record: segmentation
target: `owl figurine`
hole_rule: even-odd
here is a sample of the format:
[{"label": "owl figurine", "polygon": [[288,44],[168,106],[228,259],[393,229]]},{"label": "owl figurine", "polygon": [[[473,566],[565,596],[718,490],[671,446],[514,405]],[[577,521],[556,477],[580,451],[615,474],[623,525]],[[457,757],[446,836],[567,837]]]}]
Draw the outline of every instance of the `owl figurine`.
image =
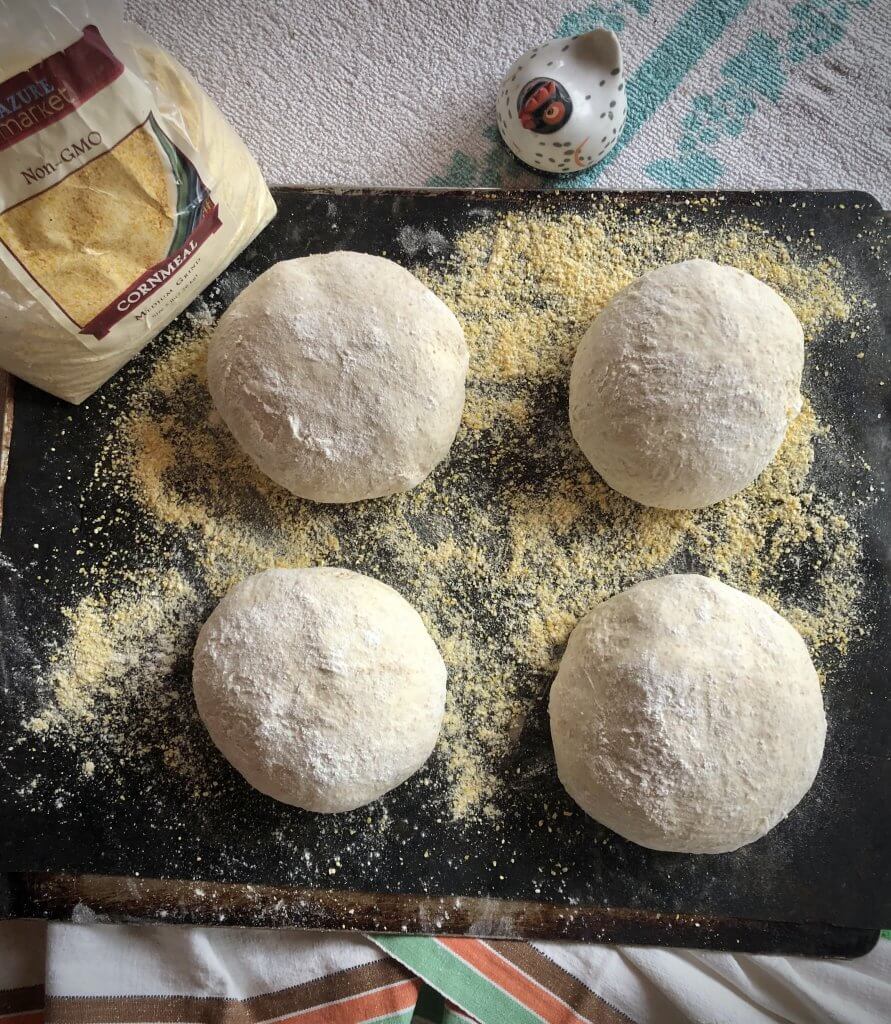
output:
[{"label": "owl figurine", "polygon": [[617,36],[610,30],[598,29],[581,35],[549,41],[526,52],[513,63],[502,82],[497,99],[497,122],[501,136],[513,153],[524,163],[544,172],[567,174],[587,169],[603,159],[615,144],[625,124],[627,109],[622,54]]}]

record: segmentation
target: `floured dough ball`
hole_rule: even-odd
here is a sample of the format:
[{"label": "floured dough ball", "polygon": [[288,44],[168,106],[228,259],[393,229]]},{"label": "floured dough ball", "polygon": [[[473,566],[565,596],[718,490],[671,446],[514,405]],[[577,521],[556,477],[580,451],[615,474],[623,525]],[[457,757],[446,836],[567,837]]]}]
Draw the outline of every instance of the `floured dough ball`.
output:
[{"label": "floured dough ball", "polygon": [[234,301],[219,322],[208,351],[208,383],[215,406],[242,448],[264,473],[296,495],[321,502],[349,502],[407,491],[420,483],[447,454],[458,429],[463,407],[468,355],[462,329],[453,313],[408,271],[387,259],[355,252],[333,252],[278,263],[259,277]]},{"label": "floured dough ball", "polygon": [[570,419],[573,436],[590,462],[611,487],[642,504],[671,509],[702,507],[720,501],[749,485],[772,460],[801,405],[800,385],[803,365],[803,331],[794,313],[781,297],[768,286],[740,270],[705,260],[693,260],[654,269],[617,294],[595,319],[580,344],[572,367],[570,387]]},{"label": "floured dough ball", "polygon": [[695,853],[729,852],[760,838],[788,814],[810,788],[821,761],[826,728],[820,685],[803,640],[789,623],[761,601],[721,583],[695,575],[673,575],[640,583],[594,608],[573,630],[550,696],[551,729],[559,775],[568,792],[587,814],[631,841],[658,850]]},{"label": "floured dough ball", "polygon": [[396,591],[379,581],[341,568],[270,569],[244,580],[229,591],[201,629],[194,653],[193,686],[199,714],[222,755],[259,791],[286,803],[322,813],[345,811],[367,804],[403,782],[423,765],[435,746],[444,713],[447,668],[419,615]]}]

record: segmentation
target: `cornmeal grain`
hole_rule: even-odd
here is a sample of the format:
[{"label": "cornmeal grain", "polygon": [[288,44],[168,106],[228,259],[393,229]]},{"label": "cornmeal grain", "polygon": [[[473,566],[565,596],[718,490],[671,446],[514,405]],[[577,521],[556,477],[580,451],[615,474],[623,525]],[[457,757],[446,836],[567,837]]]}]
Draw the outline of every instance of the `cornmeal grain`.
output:
[{"label": "cornmeal grain", "polygon": [[38,282],[81,327],[86,324],[127,288],[142,272],[164,258],[170,250],[176,216],[176,197],[173,193],[170,172],[152,129],[143,125],[114,147],[52,187],[0,215],[0,237]]},{"label": "cornmeal grain", "polygon": [[115,758],[142,758],[192,779],[196,796],[204,792],[202,758],[188,729],[162,739],[132,724],[157,702],[181,700],[181,717],[195,717],[188,699],[157,683],[171,663],[187,661],[200,620],[232,583],[270,565],[338,564],[384,578],[417,607],[439,645],[450,673],[443,734],[430,770],[430,793],[457,820],[498,818],[508,773],[523,772],[524,740],[545,706],[547,690],[572,627],[588,608],[640,579],[670,571],[700,571],[768,600],[800,629],[819,665],[826,668],[868,627],[860,611],[861,547],[850,502],[813,489],[808,480],[816,447],[834,453],[839,442],[806,403],[775,460],[751,487],[716,506],[690,512],[645,509],[606,487],[571,441],[565,409],[568,373],[576,344],[592,318],[618,289],[655,265],[698,256],[735,264],[777,288],[797,312],[809,340],[830,321],[854,321],[858,299],[845,293],[841,268],[802,242],[794,258],[789,247],[741,220],[709,232],[686,223],[683,212],[656,219],[642,211],[630,217],[594,209],[590,215],[508,215],[461,235],[447,264],[416,271],[456,313],[465,328],[471,356],[465,416],[450,459],[411,493],[338,507],[303,502],[277,487],[252,468],[212,409],[205,385],[205,354],[212,318],[200,317],[168,342],[149,378],[126,398],[93,487],[138,500],[146,515],[139,542],[158,552],[157,567],[128,582],[114,566],[91,566],[92,591],[69,611],[71,630],[48,671],[53,697],[31,728],[64,730],[97,771]]}]

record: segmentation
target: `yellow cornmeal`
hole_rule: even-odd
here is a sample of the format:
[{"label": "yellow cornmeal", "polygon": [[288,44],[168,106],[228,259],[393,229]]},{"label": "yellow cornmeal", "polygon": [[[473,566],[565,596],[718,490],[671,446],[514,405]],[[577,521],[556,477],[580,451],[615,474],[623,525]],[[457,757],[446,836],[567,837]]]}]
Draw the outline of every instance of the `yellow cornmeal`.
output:
[{"label": "yellow cornmeal", "polygon": [[170,168],[151,129],[143,125],[114,147],[52,187],[0,215],[0,237],[33,277],[76,323],[83,327],[146,270],[166,256],[172,243],[176,210]]},{"label": "yellow cornmeal", "polygon": [[[295,499],[252,469],[212,410],[204,378],[210,318],[200,318],[168,343],[148,381],[126,399],[93,486],[110,497],[134,494],[148,515],[133,545],[156,554],[153,567],[130,579],[111,562],[85,566],[91,594],[70,611],[71,633],[48,670],[54,696],[31,728],[64,730],[98,774],[118,760],[138,758],[188,777],[200,796],[208,773],[186,720],[194,716],[188,696],[164,686],[164,665],[187,657],[202,617],[233,582],[270,565],[340,564],[387,580],[420,610],[449,667],[449,697],[442,738],[429,771],[430,792],[455,819],[497,818],[510,777],[529,772],[523,748],[531,716],[539,716],[563,647],[574,624],[591,606],[642,578],[672,571],[698,571],[717,576],[772,603],[801,630],[819,664],[830,663],[859,631],[860,542],[849,513],[833,496],[814,493],[807,484],[815,445],[837,443],[806,403],[777,458],[753,486],[714,508],[668,513],[636,505],[604,486],[573,443],[566,418],[565,389],[574,348],[589,322],[617,290],[654,265],[699,256],[735,264],[777,288],[792,305],[809,337],[830,321],[853,319],[857,296],[845,297],[839,267],[803,242],[800,255],[740,220],[706,232],[686,224],[683,211],[661,219],[593,211],[591,216],[509,215],[463,234],[448,266],[417,272],[460,317],[472,352],[464,421],[450,459],[410,494],[345,506],[316,505]],[[138,725],[177,699],[184,724],[181,735],[158,737]],[[814,568],[799,605],[782,600],[780,587],[799,560]],[[169,561],[184,549],[198,567],[193,579]]]}]

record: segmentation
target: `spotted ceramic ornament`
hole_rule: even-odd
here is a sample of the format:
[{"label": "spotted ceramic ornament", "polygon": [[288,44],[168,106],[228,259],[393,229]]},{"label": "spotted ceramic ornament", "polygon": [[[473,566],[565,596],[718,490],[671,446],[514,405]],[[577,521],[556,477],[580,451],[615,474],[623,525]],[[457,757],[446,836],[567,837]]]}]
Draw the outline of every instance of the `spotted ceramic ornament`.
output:
[{"label": "spotted ceramic ornament", "polygon": [[497,123],[504,142],[520,160],[537,169],[553,173],[572,173],[593,166],[612,149],[624,126],[627,110],[622,55],[617,36],[609,30],[598,29],[581,35],[549,41],[528,51],[515,61],[502,82],[497,101]]}]

